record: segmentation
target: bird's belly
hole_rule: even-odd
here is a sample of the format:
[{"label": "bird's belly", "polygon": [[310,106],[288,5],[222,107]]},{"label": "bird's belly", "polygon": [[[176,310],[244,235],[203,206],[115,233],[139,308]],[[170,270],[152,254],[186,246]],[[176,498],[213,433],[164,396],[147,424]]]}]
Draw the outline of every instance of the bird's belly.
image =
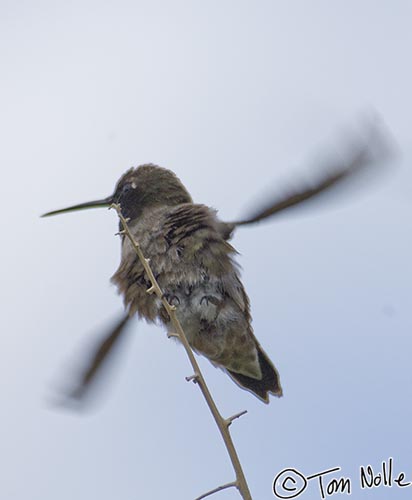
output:
[{"label": "bird's belly", "polygon": [[[170,304],[176,306],[176,315],[192,347],[199,348],[200,344],[206,344],[210,343],[208,356],[220,351],[223,338],[223,332],[219,333],[219,320],[220,312],[224,304],[222,294],[217,292],[214,287],[204,285],[195,287],[181,285],[176,287],[170,287],[166,294],[166,298]],[[213,342],[209,342],[213,338]]]},{"label": "bird's belly", "polygon": [[[246,326],[244,317],[234,303],[220,291],[212,282],[194,287],[180,287],[169,288],[166,297],[170,304],[176,306],[176,315],[192,348],[206,356],[211,360],[219,360],[231,341],[233,328],[238,332],[244,331]],[[167,326],[169,333],[173,327],[168,321]]]},{"label": "bird's belly", "polygon": [[[250,320],[247,309],[247,303],[242,303],[243,296],[236,273],[222,273],[215,269],[206,268],[191,261],[187,263],[180,260],[175,261],[154,256],[151,260],[151,265],[159,285],[169,303],[176,307],[176,315],[192,348],[205,356],[216,365],[258,379],[261,375],[257,354],[256,344],[250,328]],[[136,261],[131,265],[121,265],[113,278],[129,307],[129,314],[137,313],[148,321],[159,321],[164,324],[169,333],[175,333],[169,317],[159,298],[146,292],[150,286],[141,264]],[[155,253],[144,247],[145,253],[151,256]]]}]

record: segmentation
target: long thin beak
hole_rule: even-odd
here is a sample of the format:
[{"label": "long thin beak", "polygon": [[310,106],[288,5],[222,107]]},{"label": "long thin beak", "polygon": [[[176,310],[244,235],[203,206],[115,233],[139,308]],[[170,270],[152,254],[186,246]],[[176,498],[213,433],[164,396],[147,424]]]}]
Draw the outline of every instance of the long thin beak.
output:
[{"label": "long thin beak", "polygon": [[109,197],[99,200],[92,201],[80,204],[75,205],[65,208],[53,211],[48,212],[40,216],[43,217],[50,216],[68,212],[86,209],[91,208],[105,207],[109,207],[113,202],[113,196],[109,196]]}]

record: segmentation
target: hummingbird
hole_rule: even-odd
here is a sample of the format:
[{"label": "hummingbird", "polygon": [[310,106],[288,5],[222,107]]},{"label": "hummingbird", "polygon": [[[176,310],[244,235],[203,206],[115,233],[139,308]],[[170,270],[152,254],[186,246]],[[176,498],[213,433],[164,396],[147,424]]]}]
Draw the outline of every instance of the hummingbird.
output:
[{"label": "hummingbird", "polygon": [[[249,299],[241,280],[239,266],[236,261],[237,252],[230,242],[235,230],[242,226],[253,225],[294,207],[300,206],[339,185],[344,179],[352,177],[376,160],[371,153],[370,144],[354,148],[349,159],[325,170],[317,181],[281,191],[279,195],[266,199],[248,216],[232,223],[220,220],[215,209],[195,202],[181,181],[172,171],[153,164],[145,164],[128,170],[119,178],[112,195],[105,198],[49,212],[42,216],[48,216],[89,208],[119,206],[133,236],[150,262],[154,274],[168,302],[175,307],[177,317],[193,350],[227,373],[238,386],[250,392],[265,403],[269,403],[269,395],[282,396],[282,388],[278,370],[253,333]],[[128,238],[121,234],[121,256],[120,265],[111,279],[124,299],[125,314],[93,352],[89,363],[73,396],[81,397],[104,365],[114,346],[124,333],[131,317],[135,315],[149,322],[161,324],[171,335],[172,327],[170,319],[160,300],[153,294],[146,293],[151,283]]]}]

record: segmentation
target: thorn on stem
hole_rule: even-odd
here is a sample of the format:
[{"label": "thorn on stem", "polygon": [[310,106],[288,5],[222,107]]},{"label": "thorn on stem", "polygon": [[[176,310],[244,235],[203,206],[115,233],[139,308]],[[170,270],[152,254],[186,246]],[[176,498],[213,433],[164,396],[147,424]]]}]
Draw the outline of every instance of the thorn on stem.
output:
[{"label": "thorn on stem", "polygon": [[225,421],[226,426],[229,427],[234,420],[246,414],[247,412],[247,410],[244,410],[232,416],[228,417]]},{"label": "thorn on stem", "polygon": [[197,374],[193,374],[193,375],[185,377],[186,381],[188,382],[193,381],[194,383],[198,383],[199,377]]},{"label": "thorn on stem", "polygon": [[147,295],[148,294],[152,294],[155,293],[156,290],[154,286],[152,285],[151,287],[146,290]]}]

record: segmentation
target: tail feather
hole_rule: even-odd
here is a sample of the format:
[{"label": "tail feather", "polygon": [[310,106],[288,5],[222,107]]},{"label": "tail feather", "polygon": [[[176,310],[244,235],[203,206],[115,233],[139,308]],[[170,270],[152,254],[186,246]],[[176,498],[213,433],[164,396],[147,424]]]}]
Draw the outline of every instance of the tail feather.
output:
[{"label": "tail feather", "polygon": [[259,344],[257,346],[258,354],[258,358],[262,374],[262,379],[257,379],[238,373],[228,370],[227,371],[232,378],[238,385],[254,394],[265,403],[269,403],[269,393],[270,393],[278,397],[282,397],[282,389],[278,372],[268,357]]}]

